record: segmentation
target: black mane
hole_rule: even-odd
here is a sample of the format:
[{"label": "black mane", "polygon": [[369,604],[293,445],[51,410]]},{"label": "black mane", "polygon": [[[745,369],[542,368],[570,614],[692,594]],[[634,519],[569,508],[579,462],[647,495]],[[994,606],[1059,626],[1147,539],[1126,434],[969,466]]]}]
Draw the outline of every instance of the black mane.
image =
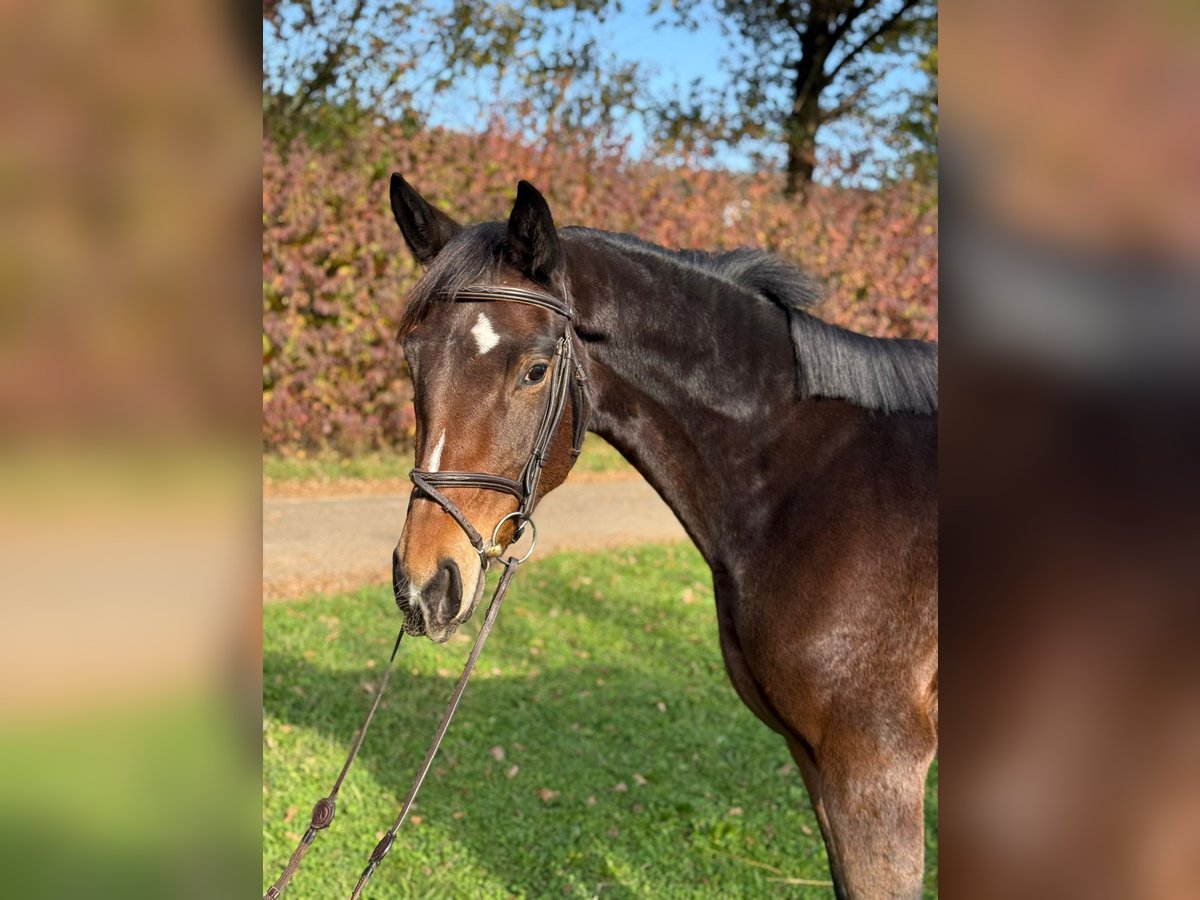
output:
[{"label": "black mane", "polygon": [[[716,254],[692,249],[670,250],[630,235],[574,226],[561,231],[621,253],[718,282],[725,292],[740,295],[748,302],[770,302],[786,311],[796,363],[798,396],[840,399],[884,413],[932,413],[938,409],[938,351],[935,343],[917,340],[874,338],[826,322],[810,313],[822,297],[818,286],[803,271],[768,252],[746,247]],[[486,280],[505,258],[505,226],[501,223],[487,223],[466,228],[445,246],[411,294],[399,327],[402,337],[422,320],[433,303],[450,298],[467,286]],[[553,287],[565,295],[565,282]]]},{"label": "black mane", "polygon": [[884,413],[903,412],[931,413],[938,409],[938,356],[936,344],[919,340],[873,338],[825,322],[808,312],[822,299],[819,287],[803,271],[766,251],[746,247],[718,254],[689,249],[671,251],[633,236],[583,228],[567,229],[630,254],[653,257],[668,266],[705,274],[724,283],[731,291],[767,300],[786,311],[797,367],[797,385],[800,396],[842,399]]}]

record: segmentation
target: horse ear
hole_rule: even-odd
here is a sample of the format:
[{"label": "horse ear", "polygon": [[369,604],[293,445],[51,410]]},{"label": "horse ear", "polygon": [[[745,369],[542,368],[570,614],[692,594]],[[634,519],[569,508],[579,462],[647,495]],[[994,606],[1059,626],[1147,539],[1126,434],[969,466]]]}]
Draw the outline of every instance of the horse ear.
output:
[{"label": "horse ear", "polygon": [[446,215],[433,207],[423,198],[397,173],[392,173],[390,185],[390,197],[393,214],[407,244],[421,265],[428,265],[455,234],[461,230],[461,226]]},{"label": "horse ear", "polygon": [[511,261],[526,274],[538,281],[546,283],[559,265],[560,259],[559,240],[548,204],[540,192],[527,181],[521,180],[518,185],[516,200],[508,222],[507,242]]}]

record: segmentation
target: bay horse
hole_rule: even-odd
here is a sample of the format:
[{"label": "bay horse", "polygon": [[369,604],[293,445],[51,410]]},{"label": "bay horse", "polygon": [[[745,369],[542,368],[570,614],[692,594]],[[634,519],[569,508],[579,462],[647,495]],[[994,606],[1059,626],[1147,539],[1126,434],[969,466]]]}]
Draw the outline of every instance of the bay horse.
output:
[{"label": "bay horse", "polygon": [[[556,228],[546,199],[522,180],[508,221],[462,226],[430,204],[397,173],[391,179],[390,204],[405,241],[425,270],[404,308],[398,330],[413,379],[416,419],[417,485],[394,557],[394,588],[409,631],[443,642],[476,610],[493,553],[513,540],[535,502],[566,479],[585,426],[610,442],[652,485],[676,514],[712,571],[722,658],[737,694],[760,720],[784,738],[808,789],[826,849],[838,898],[920,897],[924,860],[924,783],[937,748],[938,678],[937,346],[933,343],[869,337],[828,324],[810,312],[819,294],[804,273],[766,252],[746,248],[723,253],[665,249],[634,237],[581,227]],[[535,434],[556,402],[561,415],[543,441],[532,486],[527,480]],[[559,370],[565,341],[574,371]],[[564,395],[559,375],[574,382]],[[523,501],[515,484],[532,488]]]}]

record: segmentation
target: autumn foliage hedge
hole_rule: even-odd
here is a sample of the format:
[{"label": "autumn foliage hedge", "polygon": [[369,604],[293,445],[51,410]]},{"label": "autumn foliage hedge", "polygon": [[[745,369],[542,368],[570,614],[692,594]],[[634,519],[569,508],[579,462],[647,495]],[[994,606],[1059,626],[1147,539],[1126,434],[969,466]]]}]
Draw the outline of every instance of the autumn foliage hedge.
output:
[{"label": "autumn foliage hedge", "polygon": [[344,151],[316,152],[297,141],[286,153],[265,142],[263,178],[263,449],[282,451],[327,448],[348,454],[408,444],[413,428],[411,389],[394,335],[397,313],[419,273],[400,237],[387,205],[387,179],[398,170],[425,196],[464,223],[507,218],[518,178],[527,178],[544,191],[559,225],[580,224],[634,234],[665,246],[720,250],[746,245],[767,248],[805,268],[825,285],[828,294],[820,312],[828,320],[874,335],[937,337],[937,208],[929,190],[908,186],[872,191],[817,187],[805,205],[781,196],[781,179],[776,174],[742,175],[685,164],[670,166],[631,160],[619,151],[598,152],[587,140],[560,139],[536,148],[495,130],[479,136],[432,130],[408,136],[380,129]]}]

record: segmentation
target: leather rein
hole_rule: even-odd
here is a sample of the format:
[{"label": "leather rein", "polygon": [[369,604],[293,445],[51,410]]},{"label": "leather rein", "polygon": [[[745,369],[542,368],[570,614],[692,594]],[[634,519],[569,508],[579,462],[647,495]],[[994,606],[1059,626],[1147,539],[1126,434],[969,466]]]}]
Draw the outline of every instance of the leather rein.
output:
[{"label": "leather rein", "polygon": [[[507,520],[516,519],[512,541],[518,540],[527,524],[532,526],[536,544],[536,527],[530,518],[550,446],[565,411],[567,398],[572,396],[574,413],[572,458],[579,456],[591,413],[585,374],[577,354],[572,323],[573,312],[567,300],[552,295],[508,286],[478,286],[459,291],[450,299],[456,302],[517,302],[546,309],[564,318],[563,332],[557,340],[550,368],[549,398],[536,433],[530,456],[517,479],[486,473],[413,469],[409,475],[414,485],[411,499],[424,498],[438,504],[462,529],[481,559],[483,572],[504,551],[498,536]],[[475,641],[431,743],[395,821],[372,851],[350,899],[358,900],[371,876],[390,850],[424,780],[454,714],[518,566],[533,552],[533,545],[521,559],[510,556],[500,562],[505,567]],[[334,819],[338,792],[361,747],[387,685],[404,632],[419,634],[424,629],[406,621],[400,630],[379,687],[344,764],[328,795],[316,801],[309,825],[279,878],[266,892],[263,900],[276,900],[281,897],[319,831],[328,827]],[[454,502],[441,491],[447,488],[472,488],[510,493],[518,502],[517,510],[499,519],[488,543]]]}]

